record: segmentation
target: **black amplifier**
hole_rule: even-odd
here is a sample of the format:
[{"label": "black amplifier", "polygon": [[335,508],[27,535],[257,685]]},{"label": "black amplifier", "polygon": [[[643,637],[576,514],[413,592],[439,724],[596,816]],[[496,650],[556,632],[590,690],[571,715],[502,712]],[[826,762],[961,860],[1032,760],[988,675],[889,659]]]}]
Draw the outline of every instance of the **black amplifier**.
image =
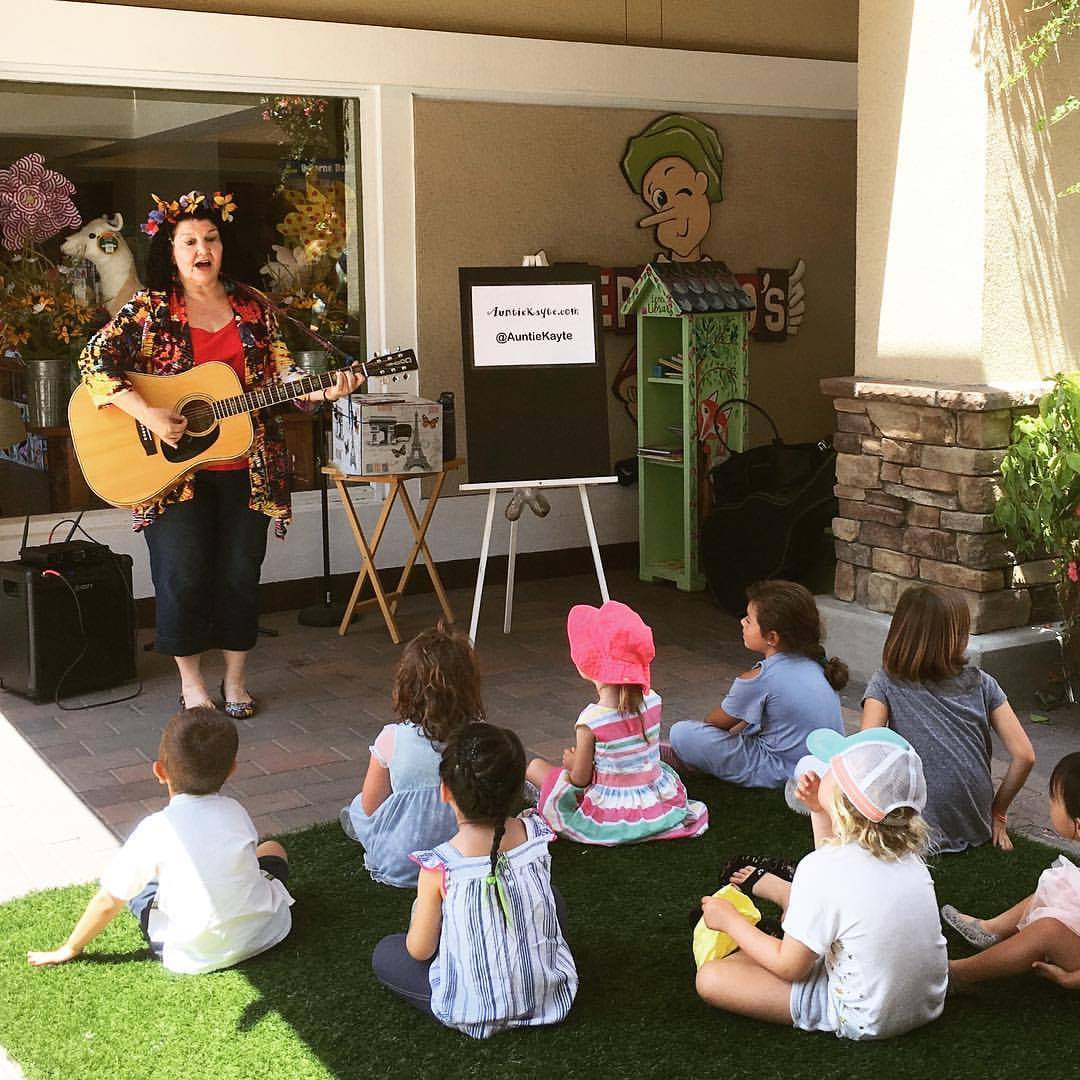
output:
[{"label": "black amplifier", "polygon": [[33,559],[35,549],[28,549],[31,560],[0,563],[0,680],[4,688],[39,702],[53,699],[58,691],[63,698],[80,692],[110,688],[136,679],[136,630],[132,590],[132,557],[111,552],[106,546],[88,544],[72,560],[70,552],[50,552],[43,564]]}]

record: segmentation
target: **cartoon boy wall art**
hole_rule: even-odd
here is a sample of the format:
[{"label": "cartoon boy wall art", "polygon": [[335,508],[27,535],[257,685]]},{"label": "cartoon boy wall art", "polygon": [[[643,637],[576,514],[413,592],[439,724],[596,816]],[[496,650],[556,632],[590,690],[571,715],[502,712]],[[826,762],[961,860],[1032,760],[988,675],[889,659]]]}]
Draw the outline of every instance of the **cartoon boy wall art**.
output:
[{"label": "cartoon boy wall art", "polygon": [[709,259],[700,249],[711,225],[711,203],[723,201],[721,184],[723,152],[716,131],[702,122],[680,114],[668,114],[650,123],[643,131],[629,139],[622,163],[622,170],[632,190],[641,196],[652,212],[638,222],[640,228],[655,227],[657,241],[667,250],[655,256],[657,261],[694,262]]}]

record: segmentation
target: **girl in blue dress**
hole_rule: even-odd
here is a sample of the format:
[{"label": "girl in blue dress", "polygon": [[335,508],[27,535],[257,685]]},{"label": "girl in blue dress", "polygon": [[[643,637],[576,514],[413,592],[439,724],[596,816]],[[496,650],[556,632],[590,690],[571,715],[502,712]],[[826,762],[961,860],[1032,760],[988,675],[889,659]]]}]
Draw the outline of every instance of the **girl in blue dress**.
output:
[{"label": "girl in blue dress", "polygon": [[818,727],[843,732],[839,691],[847,684],[847,666],[836,657],[826,659],[821,619],[812,594],[799,583],[771,579],[749,587],[747,611],[742,621],[743,644],[749,651],[761,654],[764,658],[735,680],[723,702],[701,721],[682,721],[671,726],[670,747],[662,746],[662,757],[675,768],[690,767],[743,787],[782,788],[806,750],[806,736]]},{"label": "girl in blue dress", "polygon": [[345,834],[364,846],[364,864],[374,880],[397,887],[415,889],[419,870],[409,853],[445,842],[457,831],[453,812],[440,798],[439,766],[443,746],[452,735],[467,724],[485,719],[476,657],[466,636],[448,630],[441,624],[422,633],[406,645],[397,669],[393,692],[393,709],[400,722],[385,725],[370,748],[370,761],[361,792],[339,814]]},{"label": "girl in blue dress", "polygon": [[408,932],[383,938],[373,951],[372,968],[376,978],[411,1005],[442,1024],[479,1039],[513,1028],[557,1024],[567,1017],[578,987],[577,971],[564,935],[565,909],[551,881],[548,845],[556,836],[534,809],[512,817],[520,801],[525,774],[525,753],[514,732],[488,724],[472,724],[448,741],[440,770],[444,795],[456,819],[456,832],[447,842],[412,855],[422,868]]}]

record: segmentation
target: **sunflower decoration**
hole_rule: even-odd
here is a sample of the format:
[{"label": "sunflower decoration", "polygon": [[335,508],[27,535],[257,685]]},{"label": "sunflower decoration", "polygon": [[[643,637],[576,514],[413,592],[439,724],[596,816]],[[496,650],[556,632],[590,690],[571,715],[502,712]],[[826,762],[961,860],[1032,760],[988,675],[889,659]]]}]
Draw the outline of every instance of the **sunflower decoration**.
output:
[{"label": "sunflower decoration", "polygon": [[301,247],[308,262],[313,264],[324,255],[335,261],[344,251],[346,242],[345,191],[343,182],[322,179],[312,169],[306,177],[304,191],[287,188],[281,189],[280,194],[293,208],[277,226],[277,230],[290,245]]}]

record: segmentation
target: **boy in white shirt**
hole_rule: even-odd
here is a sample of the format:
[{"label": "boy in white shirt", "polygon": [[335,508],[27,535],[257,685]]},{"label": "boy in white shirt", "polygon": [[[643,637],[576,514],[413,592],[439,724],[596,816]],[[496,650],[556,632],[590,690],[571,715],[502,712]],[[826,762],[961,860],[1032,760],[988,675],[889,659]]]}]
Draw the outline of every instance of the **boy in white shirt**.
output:
[{"label": "boy in white shirt", "polygon": [[179,712],[165,727],[152,773],[169,790],[170,804],[142,821],[112,860],[101,879],[101,885],[65,943],[51,952],[28,952],[28,962],[35,966],[64,963],[78,956],[126,904],[138,920],[151,951],[172,972],[195,974],[226,968],[276,945],[290,933],[292,898],[285,887],[289,869],[285,848],[273,841],[260,844],[250,817],[239,803],[218,793],[235,768],[239,734],[231,718],[207,706]]}]

